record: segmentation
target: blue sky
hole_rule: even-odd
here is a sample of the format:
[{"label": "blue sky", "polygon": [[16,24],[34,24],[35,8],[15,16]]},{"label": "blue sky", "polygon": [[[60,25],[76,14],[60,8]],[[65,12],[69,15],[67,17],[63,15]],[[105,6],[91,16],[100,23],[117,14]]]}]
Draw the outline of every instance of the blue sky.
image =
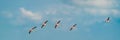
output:
[{"label": "blue sky", "polygon": [[[120,1],[118,0],[10,0],[0,0],[0,40],[120,40]],[[57,20],[61,20],[61,22],[59,28],[55,29],[54,28],[54,24],[55,24]],[[29,29],[33,27],[33,26],[37,26],[38,28],[33,31],[30,35],[28,33]],[[48,20],[48,22],[45,28],[41,29],[40,27],[45,20]],[[69,31],[69,29],[73,24],[77,24],[77,28],[71,31]],[[108,17],[110,17],[110,21],[109,23],[105,23],[105,19]]]}]

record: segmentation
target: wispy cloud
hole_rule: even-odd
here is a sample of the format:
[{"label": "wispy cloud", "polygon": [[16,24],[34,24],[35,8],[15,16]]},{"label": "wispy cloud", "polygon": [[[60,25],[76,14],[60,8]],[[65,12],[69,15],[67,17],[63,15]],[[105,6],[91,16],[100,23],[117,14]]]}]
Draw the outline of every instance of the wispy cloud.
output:
[{"label": "wispy cloud", "polygon": [[64,3],[60,5],[55,6],[55,5],[51,7],[48,7],[48,11],[47,9],[46,14],[54,14],[55,15],[60,14],[67,15],[67,16],[71,14],[72,14],[76,15],[75,14],[79,15],[83,15],[84,12],[84,14],[87,13],[94,15],[98,15],[103,16],[110,15],[114,14],[113,15],[119,14],[119,12],[120,10],[116,9],[116,7],[120,6],[118,5],[119,3],[115,0],[68,0],[70,1],[67,0],[66,3]]},{"label": "wispy cloud", "polygon": [[20,12],[21,11],[23,16],[27,16],[26,17],[36,21],[39,20],[41,20],[42,16],[41,18],[41,15],[34,13],[31,11],[27,10],[24,8],[20,8]]},{"label": "wispy cloud", "polygon": [[51,15],[63,14],[69,14],[73,11],[71,10],[76,8],[75,7],[70,5],[62,4],[60,5],[49,7],[48,8],[44,10],[44,13],[48,15],[48,14],[50,15],[53,14]]},{"label": "wispy cloud", "polygon": [[84,12],[86,12],[93,15],[100,15],[104,16],[113,14],[114,15],[119,14],[120,12],[119,13],[120,10],[116,9],[102,9],[90,8],[84,8]]},{"label": "wispy cloud", "polygon": [[108,7],[106,8],[110,7],[113,7],[119,5],[115,2],[117,1],[111,0],[72,0],[73,3],[77,5],[89,6],[102,7]]},{"label": "wispy cloud", "polygon": [[[78,5],[76,6],[76,10],[84,10],[85,13],[88,13],[94,15],[99,15],[104,16],[113,14],[114,15],[118,14],[120,10],[116,9],[115,8],[119,6],[117,1],[113,0],[73,0],[70,2],[74,5]],[[82,9],[79,9],[80,8]],[[80,12],[79,11],[79,13],[80,13]]]}]

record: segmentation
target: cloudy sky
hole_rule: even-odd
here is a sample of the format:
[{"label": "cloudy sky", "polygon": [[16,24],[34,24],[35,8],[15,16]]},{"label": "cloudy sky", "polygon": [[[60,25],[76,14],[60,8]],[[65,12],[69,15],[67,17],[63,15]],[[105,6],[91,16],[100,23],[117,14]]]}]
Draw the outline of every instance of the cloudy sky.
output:
[{"label": "cloudy sky", "polygon": [[[118,0],[0,0],[0,40],[120,40],[120,1]],[[61,20],[61,22],[58,28],[56,29],[54,29],[54,24],[59,20]],[[45,20],[48,20],[48,22],[45,28],[42,29],[40,28],[42,24]],[[33,26],[37,26],[37,30],[36,28],[29,36],[28,32]],[[73,24],[77,24],[77,28],[71,31],[69,31],[69,29]],[[110,21],[109,23],[105,23],[105,19],[108,17],[110,17]]]}]

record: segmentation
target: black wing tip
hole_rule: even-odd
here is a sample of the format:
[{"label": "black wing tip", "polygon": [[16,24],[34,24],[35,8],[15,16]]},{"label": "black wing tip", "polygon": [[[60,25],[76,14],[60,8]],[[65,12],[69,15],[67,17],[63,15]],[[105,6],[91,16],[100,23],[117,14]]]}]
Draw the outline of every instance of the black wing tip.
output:
[{"label": "black wing tip", "polygon": [[57,25],[55,25],[55,30],[57,27]]},{"label": "black wing tip", "polygon": [[44,26],[40,27],[43,28],[43,27]]},{"label": "black wing tip", "polygon": [[73,24],[76,25],[78,24]]},{"label": "black wing tip", "polygon": [[71,27],[69,31],[72,31],[72,29]]},{"label": "black wing tip", "polygon": [[57,26],[55,26],[55,29],[57,29]]},{"label": "black wing tip", "polygon": [[68,30],[71,31],[73,30]]},{"label": "black wing tip", "polygon": [[29,32],[29,34],[30,34],[30,33]]},{"label": "black wing tip", "polygon": [[30,34],[31,34],[30,30],[29,33]]},{"label": "black wing tip", "polygon": [[45,21],[48,22],[48,20]]},{"label": "black wing tip", "polygon": [[37,26],[34,26],[34,28],[37,28]]}]

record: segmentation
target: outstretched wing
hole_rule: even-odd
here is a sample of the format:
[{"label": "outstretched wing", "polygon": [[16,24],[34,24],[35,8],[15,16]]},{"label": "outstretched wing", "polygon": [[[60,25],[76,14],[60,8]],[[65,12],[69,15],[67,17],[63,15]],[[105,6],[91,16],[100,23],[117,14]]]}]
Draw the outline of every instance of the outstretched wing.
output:
[{"label": "outstretched wing", "polygon": [[60,20],[56,22],[58,23],[55,24],[55,29],[59,26],[60,22]]},{"label": "outstretched wing", "polygon": [[34,27],[29,30],[29,33],[30,35],[32,31],[37,28],[36,26]]},{"label": "outstretched wing", "polygon": [[29,34],[31,34],[32,30],[29,30]]},{"label": "outstretched wing", "polygon": [[108,23],[109,21],[110,23],[110,17],[109,17],[104,21]]},{"label": "outstretched wing", "polygon": [[46,23],[49,21],[47,20],[42,24],[41,28],[44,28],[42,27],[46,26]]},{"label": "outstretched wing", "polygon": [[40,27],[43,28],[45,25],[44,24]]},{"label": "outstretched wing", "polygon": [[70,29],[69,31],[73,30],[76,26],[78,24],[74,24]]},{"label": "outstretched wing", "polygon": [[74,28],[71,27],[69,31],[70,31]]}]

